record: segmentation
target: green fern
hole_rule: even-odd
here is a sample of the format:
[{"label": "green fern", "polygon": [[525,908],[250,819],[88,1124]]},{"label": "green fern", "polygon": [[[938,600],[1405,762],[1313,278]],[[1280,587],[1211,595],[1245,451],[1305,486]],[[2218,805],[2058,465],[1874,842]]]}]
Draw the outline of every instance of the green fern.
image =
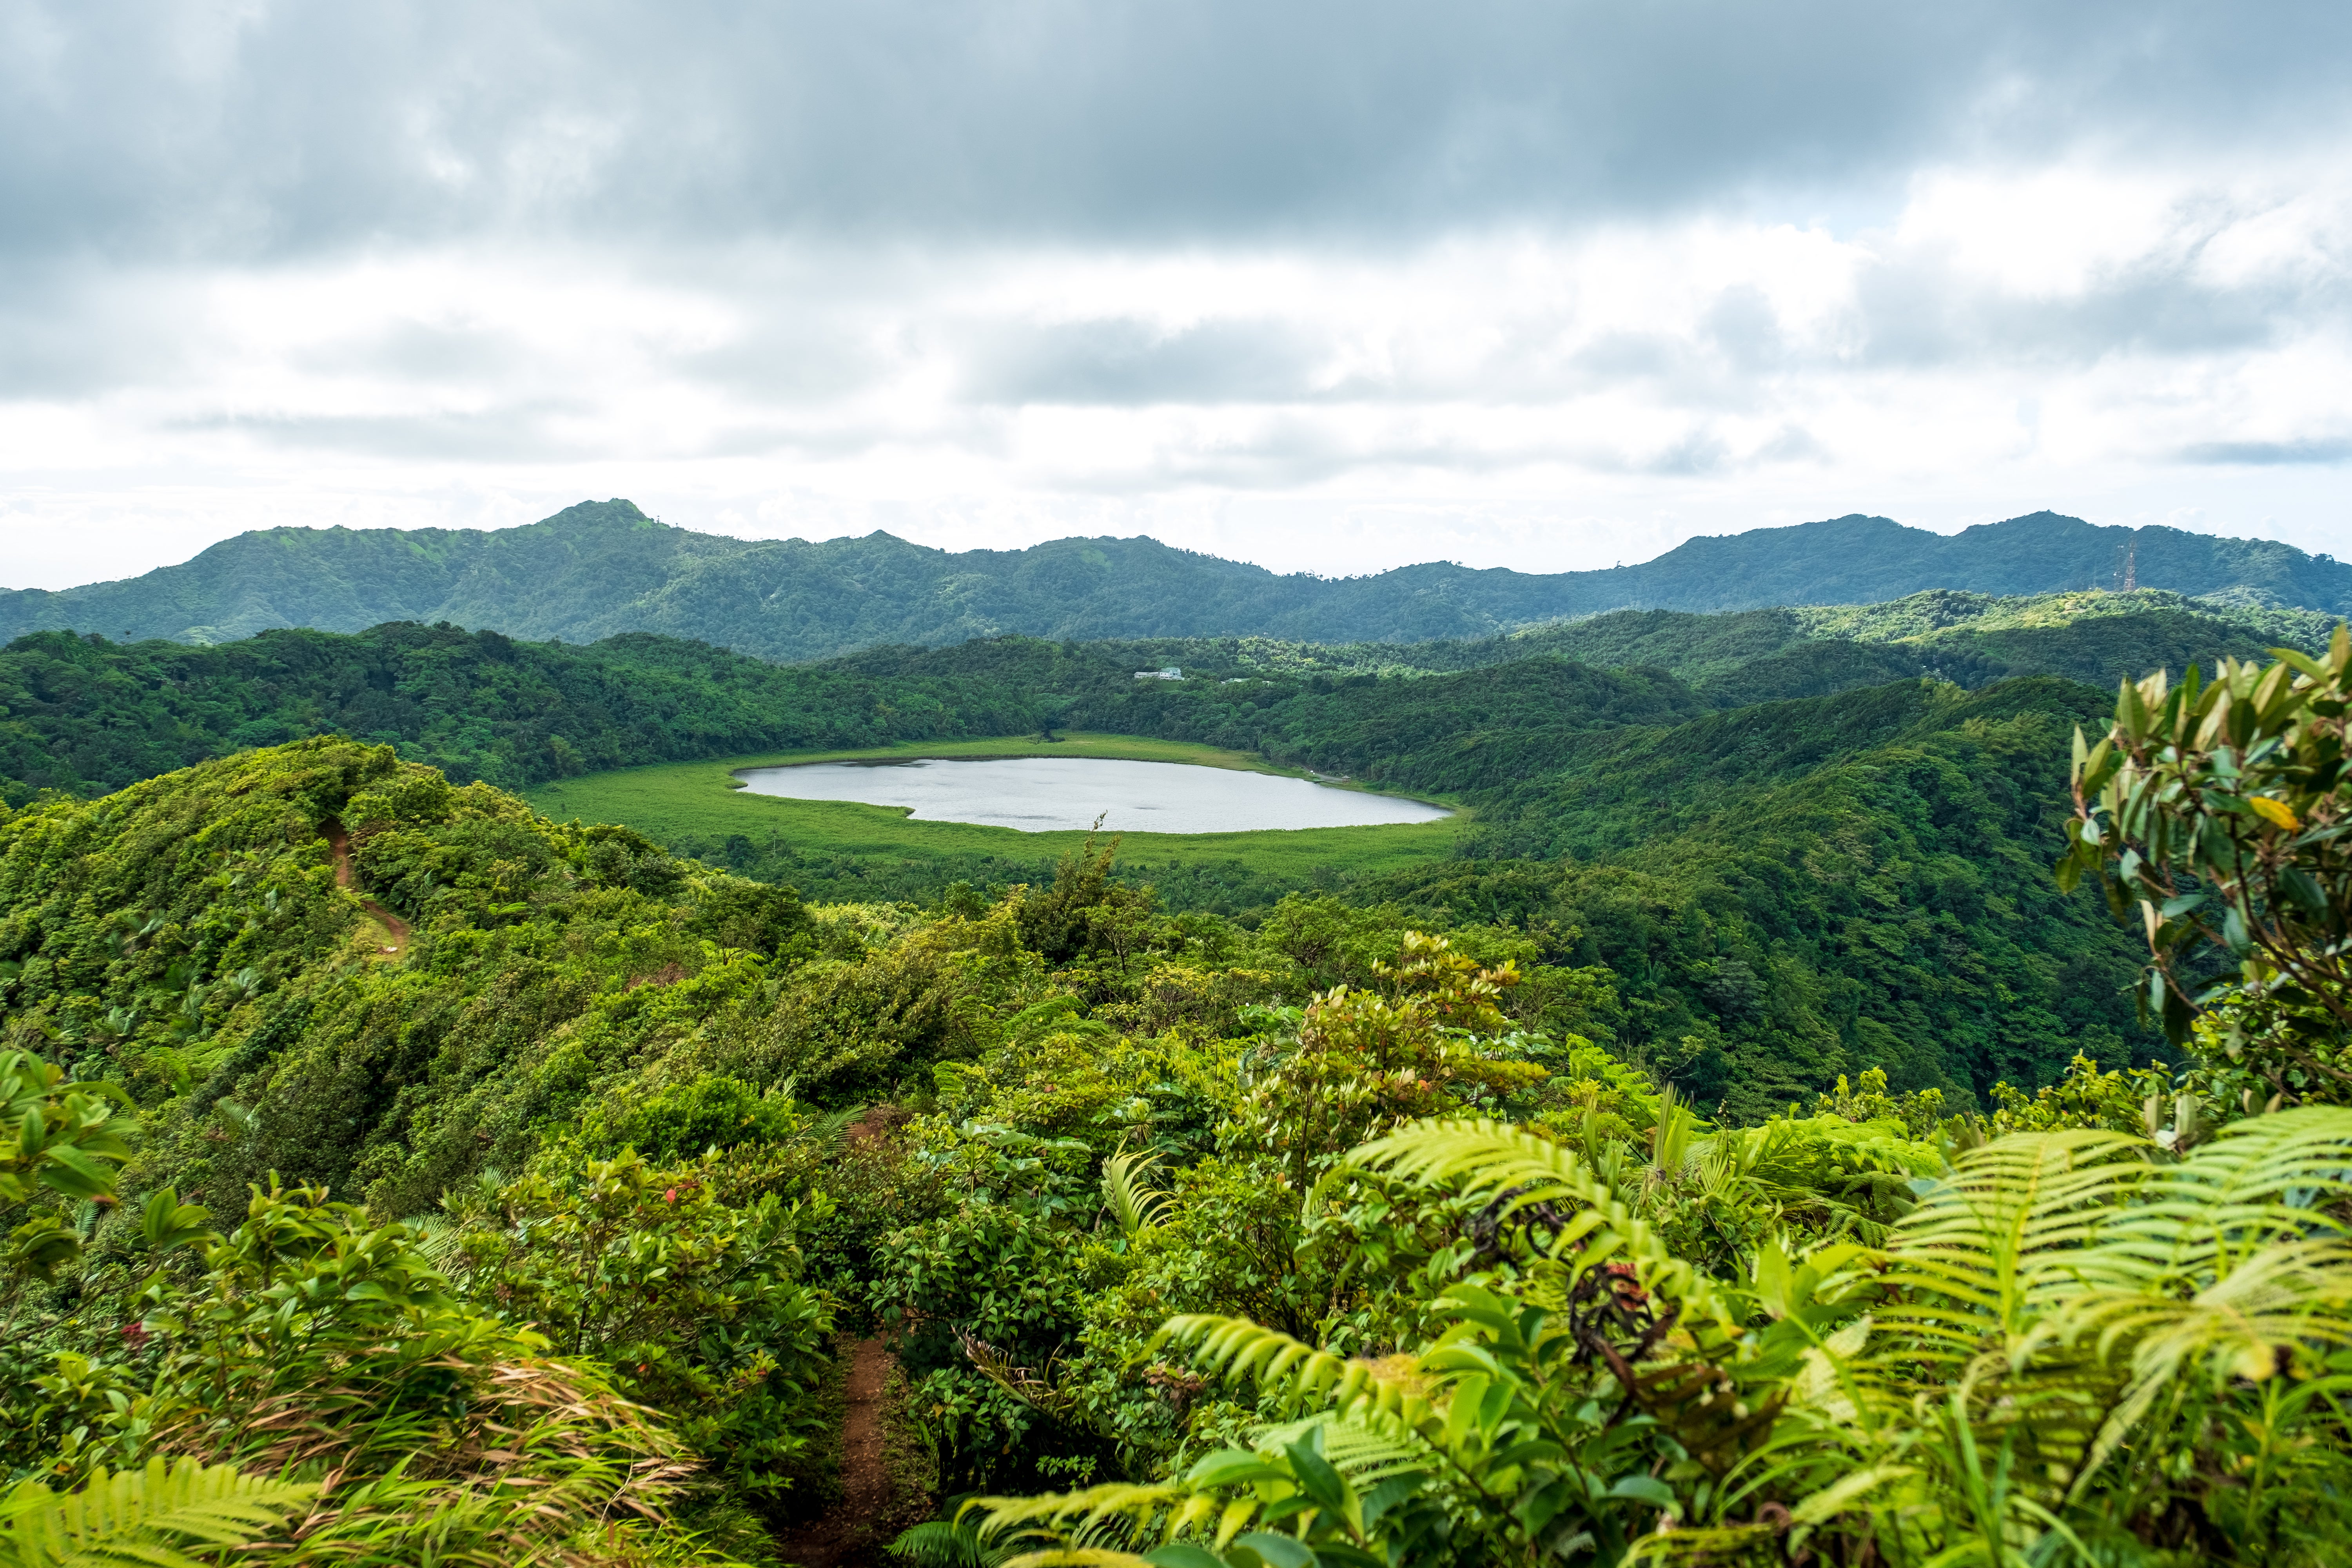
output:
[{"label": "green fern", "polygon": [[2104,1131],[2073,1131],[2003,1138],[1963,1156],[1957,1167],[1899,1226],[1889,1248],[1894,1284],[1910,1300],[1886,1309],[1881,1321],[1898,1325],[1915,1340],[1914,1352],[1964,1362],[1978,1353],[1988,1332],[2021,1343],[2030,1325],[2081,1288],[2075,1268],[2100,1226],[2133,1194],[2147,1172],[2138,1139]]},{"label": "green fern", "polygon": [[[1160,1485],[1106,1483],[1076,1491],[1024,1499],[980,1498],[965,1505],[984,1516],[977,1531],[982,1542],[995,1546],[1027,1541],[1076,1538],[1076,1544],[1094,1544],[1111,1532],[1132,1542],[1174,1540],[1185,1532],[1215,1529],[1228,1509],[1213,1492],[1180,1482]],[[1220,1548],[1232,1532],[1221,1531]]]},{"label": "green fern", "polygon": [[319,1487],[250,1478],[233,1466],[204,1466],[189,1458],[172,1466],[159,1457],[139,1470],[96,1470],[82,1490],[59,1495],[36,1480],[21,1483],[0,1502],[0,1568],[201,1568],[186,1548],[241,1547],[273,1531],[319,1494]]},{"label": "green fern", "polygon": [[1159,1167],[1159,1156],[1131,1151],[1107,1156],[1102,1164],[1101,1185],[1105,1203],[1123,1232],[1131,1237],[1162,1224],[1173,1203],[1168,1194],[1152,1193],[1143,1184]]},{"label": "green fern", "polygon": [[931,1521],[913,1526],[898,1536],[887,1548],[890,1553],[919,1568],[999,1568],[1011,1553],[984,1541],[975,1526],[960,1519],[953,1521]]},{"label": "green fern", "polygon": [[[2099,1484],[2112,1496],[2165,1485],[2166,1466],[2245,1389],[2274,1389],[2281,1361],[2352,1345],[2352,1248],[2331,1208],[2352,1191],[2352,1110],[2314,1108],[2249,1119],[2174,1163],[2141,1138],[2084,1131],[2011,1136],[1970,1151],[1893,1233],[1879,1278],[1888,1293],[1862,1343],[1837,1346],[1835,1373],[1853,1394],[1837,1421],[1811,1421],[1816,1454],[1843,1457],[1846,1474],[1795,1505],[1801,1525],[1845,1524],[1895,1549],[1938,1542],[1998,1541],[2021,1552],[2078,1541],[2069,1516]],[[2326,1416],[2326,1400],[2270,1400],[2278,1447],[2297,1450],[2296,1421]],[[1675,1550],[1724,1549],[1729,1535],[1686,1531]]]},{"label": "green fern", "polygon": [[1619,1259],[1633,1265],[1644,1288],[1681,1304],[1687,1321],[1702,1317],[1727,1337],[1737,1332],[1737,1315],[1729,1300],[1687,1262],[1675,1257],[1612,1183],[1569,1149],[1541,1135],[1507,1123],[1482,1121],[1436,1121],[1413,1125],[1353,1151],[1349,1163],[1385,1170],[1425,1185],[1449,1184],[1472,1196],[1499,1197],[1507,1193],[1505,1213],[1565,1201],[1580,1207],[1550,1244],[1551,1256],[1570,1261],[1574,1273]]},{"label": "green fern", "polygon": [[1341,1358],[1247,1320],[1211,1314],[1186,1314],[1169,1320],[1152,1343],[1172,1342],[1191,1347],[1194,1363],[1232,1382],[1251,1381],[1292,1409],[1319,1406],[1342,1418],[1367,1410],[1412,1422],[1425,1413],[1426,1404],[1411,1384],[1385,1377],[1370,1363]]}]

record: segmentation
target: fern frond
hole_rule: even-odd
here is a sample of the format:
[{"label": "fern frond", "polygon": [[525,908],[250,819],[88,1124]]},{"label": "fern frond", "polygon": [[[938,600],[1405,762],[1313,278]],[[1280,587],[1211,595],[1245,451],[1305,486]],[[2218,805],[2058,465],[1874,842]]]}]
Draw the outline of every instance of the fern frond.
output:
[{"label": "fern frond", "polygon": [[1323,1458],[1360,1489],[1393,1476],[1423,1471],[1431,1464],[1427,1447],[1394,1421],[1371,1423],[1360,1418],[1341,1419],[1327,1412],[1301,1420],[1259,1429],[1251,1435],[1250,1445],[1260,1451],[1286,1448],[1318,1433]]},{"label": "fern frond", "polygon": [[913,1526],[898,1536],[887,1548],[890,1554],[913,1563],[918,1568],[998,1568],[1005,1557],[1004,1550],[985,1544],[975,1529],[958,1521],[933,1521]]},{"label": "fern frond", "polygon": [[2234,1124],[2177,1164],[2152,1171],[2139,1190],[2139,1200],[2100,1227],[2097,1244],[2082,1260],[2084,1276],[2105,1286],[2159,1289],[2199,1289],[2278,1241],[2346,1234],[2342,1222],[2326,1213],[2327,1206],[2352,1194],[2352,1110],[2313,1106],[2256,1117]]},{"label": "fern frond", "polygon": [[206,1467],[188,1458],[174,1466],[157,1457],[140,1470],[96,1471],[83,1490],[59,1496],[37,1481],[21,1483],[0,1509],[0,1568],[200,1568],[180,1547],[186,1545],[240,1546],[274,1529],[319,1493],[319,1487],[250,1478],[232,1465]]},{"label": "fern frond", "polygon": [[1886,1281],[1908,1299],[1887,1309],[1882,1320],[1965,1350],[1989,1331],[2014,1337],[2080,1286],[2063,1266],[2078,1264],[2101,1227],[2146,1180],[2151,1168],[2137,1157],[2144,1141],[2106,1131],[2075,1131],[2009,1136],[1962,1155],[1952,1173],[1896,1225],[1889,1240]]},{"label": "fern frond", "polygon": [[1555,1238],[1550,1251],[1580,1269],[1621,1258],[1633,1265],[1644,1287],[1680,1303],[1689,1316],[1707,1318],[1727,1335],[1738,1322],[1728,1300],[1691,1265],[1675,1256],[1609,1181],[1571,1151],[1537,1133],[1506,1123],[1481,1120],[1421,1122],[1356,1149],[1347,1163],[1387,1171],[1424,1186],[1450,1185],[1471,1196],[1503,1197],[1507,1215],[1538,1204],[1570,1202],[1580,1208]]},{"label": "fern frond", "polygon": [[1387,1377],[1370,1363],[1345,1359],[1244,1319],[1207,1314],[1187,1314],[1169,1320],[1152,1343],[1172,1342],[1192,1347],[1194,1363],[1232,1382],[1255,1381],[1261,1389],[1298,1405],[1319,1401],[1336,1416],[1371,1411],[1417,1424],[1428,1408],[1415,1384]]},{"label": "fern frond", "polygon": [[1154,1194],[1144,1185],[1145,1179],[1158,1169],[1159,1156],[1129,1151],[1108,1156],[1103,1162],[1101,1184],[1105,1202],[1123,1232],[1131,1237],[1162,1223],[1173,1202],[1166,1194]]},{"label": "fern frond", "polygon": [[2285,1358],[2352,1346],[2352,1245],[2332,1239],[2275,1245],[2241,1262],[2225,1276],[2185,1300],[2152,1290],[2090,1290],[2054,1315],[2041,1339],[2064,1346],[2084,1340],[2103,1363],[2127,1346],[2129,1381],[2091,1444],[2074,1487],[2077,1491],[2124,1442],[2162,1393],[2194,1376],[2216,1385],[2238,1378],[2259,1382],[2275,1375]]},{"label": "fern frond", "polygon": [[1002,1390],[1045,1414],[1066,1419],[1079,1410],[1080,1398],[1063,1384],[1056,1373],[1058,1355],[1042,1372],[1015,1364],[1009,1354],[965,1331],[958,1332],[957,1340],[974,1369]]},{"label": "fern frond", "polygon": [[1171,1540],[1180,1531],[1215,1520],[1221,1509],[1216,1500],[1181,1486],[1110,1482],[1076,1491],[1027,1498],[977,1498],[966,1503],[961,1512],[980,1512],[984,1516],[976,1530],[982,1542],[992,1543],[1033,1533],[1097,1535],[1116,1527],[1132,1540],[1146,1540],[1155,1533]]},{"label": "fern frond", "polygon": [[2283,1355],[2352,1345],[2352,1238],[2322,1207],[2352,1194],[2352,1111],[2320,1108],[2250,1119],[2174,1165],[2150,1163],[2143,1141],[2113,1133],[2077,1131],[2008,1137],[1961,1157],[1955,1173],[1895,1227],[1883,1279],[1897,1292],[1877,1315],[1885,1331],[1876,1389],[1885,1405],[1900,1402],[1901,1363],[1943,1363],[1958,1377],[1951,1421],[1969,1426],[1971,1441],[2012,1444],[2051,1484],[2035,1507],[2077,1499],[2109,1458],[2139,1433],[2161,1397],[2190,1380],[2211,1386],[2273,1376]]}]

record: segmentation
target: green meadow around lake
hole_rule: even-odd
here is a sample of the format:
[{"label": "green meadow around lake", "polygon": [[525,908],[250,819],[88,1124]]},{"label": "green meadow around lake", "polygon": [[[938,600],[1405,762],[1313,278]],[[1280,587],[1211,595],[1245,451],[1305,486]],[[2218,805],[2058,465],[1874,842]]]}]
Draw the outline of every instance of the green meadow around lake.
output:
[{"label": "green meadow around lake", "polygon": [[[1087,836],[1078,830],[1034,833],[992,826],[914,820],[899,808],[755,795],[740,787],[732,775],[737,769],[806,763],[898,758],[1095,757],[1182,763],[1307,778],[1307,771],[1276,765],[1252,753],[1145,737],[1073,732],[1055,742],[1013,739],[912,742],[853,750],[780,752],[718,760],[648,765],[571,777],[523,791],[534,807],[553,819],[618,823],[689,854],[740,837],[762,845],[779,837],[797,854],[903,862],[992,859],[1023,863],[1055,858],[1082,845]],[[1448,855],[1469,817],[1458,816],[1429,823],[1183,835],[1121,834],[1120,861],[1148,867],[1202,866],[1240,860],[1258,878],[1317,879],[1317,872],[1375,875]],[[1453,805],[1449,797],[1422,794],[1414,796]]]}]

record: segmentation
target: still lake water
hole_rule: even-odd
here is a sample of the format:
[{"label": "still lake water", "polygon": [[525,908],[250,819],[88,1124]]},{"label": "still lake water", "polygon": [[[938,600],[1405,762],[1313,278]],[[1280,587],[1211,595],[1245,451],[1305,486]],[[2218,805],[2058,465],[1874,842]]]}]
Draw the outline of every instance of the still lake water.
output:
[{"label": "still lake water", "polygon": [[998,826],[1030,831],[1089,828],[1100,814],[1105,830],[1181,834],[1393,824],[1433,820],[1451,815],[1443,808],[1397,797],[1340,790],[1307,781],[1205,766],[1087,758],[1021,758],[1013,759],[933,759],[886,763],[821,763],[739,770],[736,775],[751,793],[801,799],[836,800],[911,808],[914,818]]}]

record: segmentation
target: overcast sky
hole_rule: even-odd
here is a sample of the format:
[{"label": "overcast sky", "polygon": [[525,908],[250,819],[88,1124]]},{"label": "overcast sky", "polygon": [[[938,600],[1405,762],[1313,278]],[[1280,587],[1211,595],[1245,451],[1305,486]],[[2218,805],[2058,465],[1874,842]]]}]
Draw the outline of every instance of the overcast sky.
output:
[{"label": "overcast sky", "polygon": [[54,586],[148,570],[249,526],[510,525],[587,497],[627,496],[672,523],[755,536],[891,532],[953,549],[1108,531],[1332,575],[1435,558],[1550,571],[1647,558],[1687,536],[1868,510],[1943,531],[2048,507],[2105,522],[2164,523],[2352,552],[2352,5],[1731,3],[1329,0],[742,0],[736,4],[0,1],[0,585]]}]

